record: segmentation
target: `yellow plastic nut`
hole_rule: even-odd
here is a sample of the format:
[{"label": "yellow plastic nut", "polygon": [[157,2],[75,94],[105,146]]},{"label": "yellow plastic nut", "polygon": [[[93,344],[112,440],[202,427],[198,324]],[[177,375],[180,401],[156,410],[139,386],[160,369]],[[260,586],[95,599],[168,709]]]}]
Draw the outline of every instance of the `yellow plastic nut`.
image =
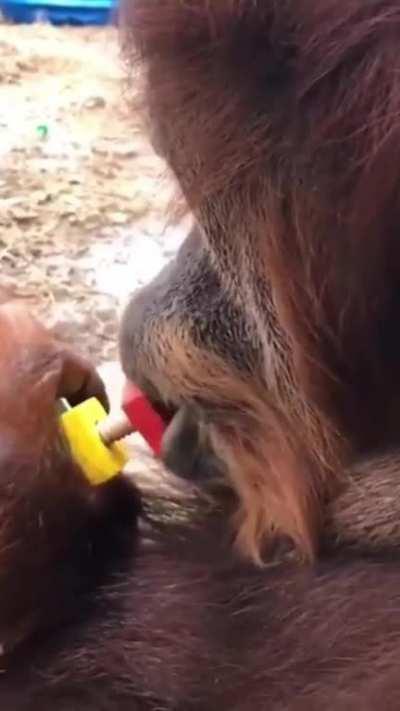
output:
[{"label": "yellow plastic nut", "polygon": [[111,479],[121,471],[128,459],[123,445],[119,443],[114,443],[108,446],[104,444],[97,430],[98,424],[107,417],[107,413],[96,398],[91,398],[62,413],[59,420],[61,428],[68,442],[72,456],[83,471],[90,483],[94,485],[99,485]]}]

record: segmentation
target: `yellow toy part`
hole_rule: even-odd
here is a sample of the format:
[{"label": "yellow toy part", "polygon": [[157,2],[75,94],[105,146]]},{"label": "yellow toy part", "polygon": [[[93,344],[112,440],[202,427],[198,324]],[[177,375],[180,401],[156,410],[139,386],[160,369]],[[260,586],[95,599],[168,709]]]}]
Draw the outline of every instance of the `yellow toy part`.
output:
[{"label": "yellow toy part", "polygon": [[61,414],[59,419],[60,427],[68,442],[73,458],[81,468],[91,484],[100,485],[111,479],[121,472],[128,459],[125,449],[119,442],[106,446],[102,440],[97,428],[100,423],[107,418],[107,414],[99,401],[95,398],[91,398],[78,405],[67,410]]}]

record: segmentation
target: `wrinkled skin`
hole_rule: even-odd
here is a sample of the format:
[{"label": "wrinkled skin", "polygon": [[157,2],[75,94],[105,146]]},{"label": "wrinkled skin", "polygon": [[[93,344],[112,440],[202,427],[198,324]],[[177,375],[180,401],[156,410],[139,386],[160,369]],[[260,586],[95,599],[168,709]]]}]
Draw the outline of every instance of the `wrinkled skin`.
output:
[{"label": "wrinkled skin", "polygon": [[[179,387],[179,360],[174,362],[173,344],[169,343],[164,327],[171,323],[174,330],[190,330],[195,345],[217,354],[232,367],[254,374],[261,363],[261,347],[239,307],[233,307],[225,296],[216,273],[212,270],[198,230],[193,228],[178,254],[149,285],[135,293],[124,313],[120,332],[121,358],[126,374],[144,390],[156,406],[160,403],[176,415],[172,420],[164,438],[162,456],[165,463],[174,473],[202,484],[222,478],[225,472],[224,464],[213,449],[208,430],[209,423],[215,416],[215,408],[208,406],[208,390],[205,388],[204,401],[199,397],[187,399]],[[176,383],[170,382],[168,366],[176,370]]]}]

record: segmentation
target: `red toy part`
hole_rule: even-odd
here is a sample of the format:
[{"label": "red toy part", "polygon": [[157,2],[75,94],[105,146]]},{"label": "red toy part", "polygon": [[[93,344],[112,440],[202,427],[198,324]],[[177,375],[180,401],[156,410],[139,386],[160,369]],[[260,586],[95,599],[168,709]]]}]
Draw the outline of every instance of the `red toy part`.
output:
[{"label": "red toy part", "polygon": [[160,455],[162,439],[166,426],[162,418],[154,409],[147,398],[137,387],[130,383],[127,383],[124,389],[122,407],[123,410],[130,421],[135,431],[139,432],[157,456]]}]

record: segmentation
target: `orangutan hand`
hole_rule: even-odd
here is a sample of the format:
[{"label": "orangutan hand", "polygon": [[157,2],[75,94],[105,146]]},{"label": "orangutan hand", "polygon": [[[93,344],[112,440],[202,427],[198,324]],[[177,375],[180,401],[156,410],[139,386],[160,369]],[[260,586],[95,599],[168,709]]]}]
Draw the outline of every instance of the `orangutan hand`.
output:
[{"label": "orangutan hand", "polygon": [[104,385],[94,369],[86,360],[55,339],[53,335],[31,315],[25,307],[15,302],[8,302],[0,306],[0,428],[23,430],[25,438],[36,437],[42,431],[46,419],[54,420],[54,406],[57,398],[66,397],[72,405],[92,396],[96,396],[107,408],[108,405]]}]

